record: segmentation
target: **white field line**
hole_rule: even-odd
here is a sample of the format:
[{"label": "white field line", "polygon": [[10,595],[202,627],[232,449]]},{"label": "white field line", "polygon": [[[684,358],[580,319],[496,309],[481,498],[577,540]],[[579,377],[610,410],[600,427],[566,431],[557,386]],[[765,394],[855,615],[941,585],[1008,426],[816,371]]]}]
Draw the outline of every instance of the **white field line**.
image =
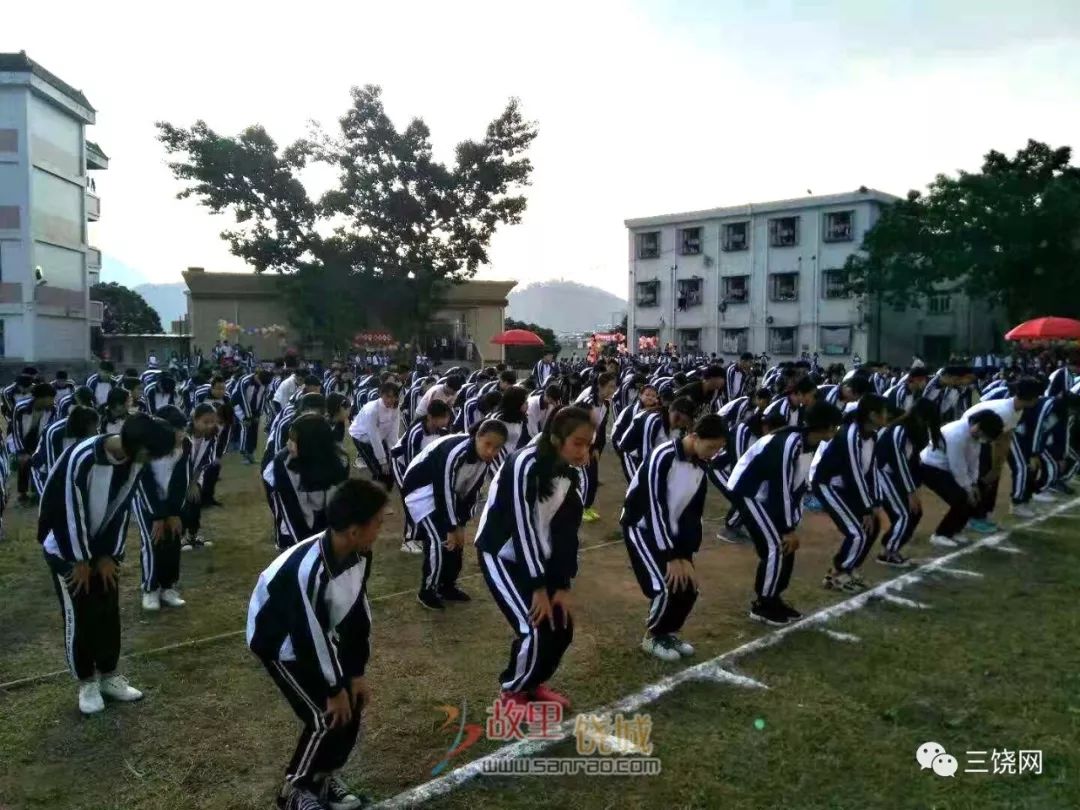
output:
[{"label": "white field line", "polygon": [[1025,553],[1023,550],[1011,544],[1000,543],[991,546],[994,550],[1011,554],[1021,554]]},{"label": "white field line", "polygon": [[748,676],[738,673],[716,666],[710,670],[706,670],[701,673],[699,677],[703,680],[719,683],[724,683],[747,688],[769,689],[767,685]]},{"label": "white field line", "polygon": [[887,592],[881,593],[881,599],[886,602],[904,607],[920,609],[928,609],[930,606],[924,603],[898,596]]},{"label": "white field line", "polygon": [[[584,713],[594,715],[608,715],[632,713],[668,694],[681,684],[710,678],[722,665],[777,644],[791,633],[819,625],[862,608],[873,599],[880,599],[893,589],[897,590],[920,581],[925,573],[943,567],[982,548],[994,548],[1012,532],[1048,519],[1080,503],[1080,497],[1064,503],[1043,515],[1004,531],[985,536],[969,545],[928,561],[908,573],[882,583],[848,599],[810,614],[799,621],[766,633],[759,637],[713,658],[670,675],[612,703]],[[494,763],[532,756],[572,737],[564,725],[561,735],[539,740],[525,740],[506,745],[487,755],[371,806],[372,810],[394,810],[413,807],[450,792],[481,774]]]},{"label": "white field line", "polygon": [[820,632],[837,641],[848,643],[860,643],[861,639],[859,636],[834,630],[823,627],[822,628],[818,628]]},{"label": "white field line", "polygon": [[985,575],[979,572],[966,569],[947,567],[940,567],[936,570],[940,573],[958,577],[971,578],[981,578]]}]

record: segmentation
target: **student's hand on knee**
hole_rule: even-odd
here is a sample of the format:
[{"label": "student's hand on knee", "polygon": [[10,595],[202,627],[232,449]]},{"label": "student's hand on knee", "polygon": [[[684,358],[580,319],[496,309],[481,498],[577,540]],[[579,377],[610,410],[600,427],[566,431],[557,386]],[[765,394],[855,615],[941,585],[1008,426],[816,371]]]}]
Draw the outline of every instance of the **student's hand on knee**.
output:
[{"label": "student's hand on knee", "polygon": [[182,532],[182,523],[179,516],[171,516],[165,519],[166,532],[173,537],[178,537]]},{"label": "student's hand on knee", "polygon": [[557,590],[551,599],[553,613],[556,608],[561,612],[562,627],[565,629],[569,627],[572,615],[570,591],[566,590]]},{"label": "student's hand on knee", "polygon": [[921,513],[922,509],[921,501],[917,493],[912,492],[908,496],[908,502],[909,508],[912,513]]},{"label": "student's hand on knee", "polygon": [[89,564],[85,562],[79,562],[74,565],[66,578],[66,584],[72,595],[77,595],[81,593],[89,593],[92,572]]},{"label": "student's hand on knee", "polygon": [[165,520],[156,520],[152,522],[151,531],[151,539],[153,544],[157,545],[162,538],[165,531]]},{"label": "student's hand on knee", "polygon": [[352,678],[350,682],[350,693],[352,701],[353,710],[357,712],[362,712],[368,705],[370,701],[370,689],[363,675]]},{"label": "student's hand on knee", "polygon": [[346,725],[351,718],[352,710],[352,696],[348,690],[341,689],[333,695],[327,698],[325,715],[328,721],[328,727],[332,729]]},{"label": "student's hand on knee", "polygon": [[534,627],[538,627],[546,620],[553,630],[554,626],[553,614],[551,602],[545,586],[542,586],[534,591],[531,605],[529,613],[529,617]]},{"label": "student's hand on knee", "polygon": [[864,532],[868,534],[873,532],[874,518],[873,513],[866,513],[861,520],[861,525]]},{"label": "student's hand on knee", "polygon": [[96,562],[95,567],[96,572],[100,578],[106,591],[117,588],[118,570],[118,565],[115,560],[111,557],[106,556],[101,558]]},{"label": "student's hand on knee", "polygon": [[791,554],[799,548],[800,544],[800,537],[793,531],[783,536],[781,545],[784,553],[787,554]]}]

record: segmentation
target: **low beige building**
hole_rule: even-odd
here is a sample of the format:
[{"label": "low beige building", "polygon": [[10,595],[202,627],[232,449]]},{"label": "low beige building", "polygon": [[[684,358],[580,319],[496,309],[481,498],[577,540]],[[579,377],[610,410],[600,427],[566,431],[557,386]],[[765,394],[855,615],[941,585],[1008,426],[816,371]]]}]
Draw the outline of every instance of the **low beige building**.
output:
[{"label": "low beige building", "polygon": [[[295,347],[314,358],[321,354],[318,347],[300,345],[301,337],[289,320],[286,302],[279,288],[277,275],[269,274],[207,272],[201,268],[190,268],[182,274],[188,288],[188,321],[193,347],[207,354],[221,337],[220,322],[224,321],[238,326],[242,329],[232,340],[246,346],[251,346],[259,358],[279,357],[287,347]],[[490,363],[503,361],[503,347],[491,344],[491,338],[503,331],[508,292],[517,284],[513,281],[471,280],[450,288],[444,308],[438,312],[429,328],[429,345],[422,348],[435,359],[446,360],[454,359]],[[284,327],[284,333],[269,330],[273,327]]]}]

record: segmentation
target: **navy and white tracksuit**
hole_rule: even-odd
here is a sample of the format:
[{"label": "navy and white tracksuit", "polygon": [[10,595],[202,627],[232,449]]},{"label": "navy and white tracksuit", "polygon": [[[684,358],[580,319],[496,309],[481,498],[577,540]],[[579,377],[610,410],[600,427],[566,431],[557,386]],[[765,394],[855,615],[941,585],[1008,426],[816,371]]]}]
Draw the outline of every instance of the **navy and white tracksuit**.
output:
[{"label": "navy and white tracksuit", "polygon": [[350,687],[351,679],[363,676],[370,656],[371,614],[366,589],[372,563],[370,554],[352,554],[342,561],[335,558],[329,530],[304,539],[278,556],[260,576],[250,599],[246,632],[247,644],[264,666],[304,726],[286,772],[286,780],[298,787],[310,790],[313,776],[332,774],[344,765],[355,744],[361,717],[359,710],[352,713],[350,721],[331,729],[325,716],[327,699]]},{"label": "navy and white tracksuit", "polygon": [[155,545],[152,535],[153,522],[170,517],[182,518],[187,500],[187,490],[192,477],[192,440],[185,436],[181,447],[168,456],[150,461],[137,485],[133,509],[141,540],[142,588],[145,593],[174,587],[180,576],[181,538],[177,535],[163,535]]},{"label": "navy and white tracksuit", "polygon": [[700,546],[702,534],[701,520],[707,487],[705,465],[687,456],[681,439],[660,443],[651,450],[637,471],[627,491],[620,522],[633,570],[643,593],[652,600],[645,627],[655,637],[679,632],[698,597],[697,589],[689,586],[673,592],[665,579],[669,562],[673,560],[692,560]]},{"label": "navy and white tracksuit", "polygon": [[421,591],[437,591],[454,586],[462,566],[463,548],[448,550],[444,545],[449,534],[464,527],[473,514],[477,496],[490,467],[476,454],[474,437],[465,433],[438,437],[415,456],[404,473],[402,487],[406,509],[424,546]]},{"label": "navy and white tracksuit", "polygon": [[781,537],[792,532],[801,518],[801,501],[810,459],[802,433],[795,428],[786,427],[764,436],[752,445],[736,463],[728,479],[728,487],[736,501],[755,546],[759,559],[755,580],[755,591],[760,599],[777,599],[788,585],[794,564],[794,552],[784,554]]},{"label": "navy and white tracksuit", "polygon": [[639,462],[628,456],[626,451],[622,448],[622,443],[635,418],[641,411],[641,403],[638,398],[626,405],[619,411],[614,423],[612,433],[612,446],[619,460],[628,484],[632,479]]},{"label": "navy and white tracksuit", "polygon": [[257,445],[259,420],[262,413],[267,391],[267,386],[260,384],[255,374],[248,374],[240,379],[231,398],[240,431],[239,444],[241,452],[249,457],[253,455]]},{"label": "navy and white tracksuit", "polygon": [[19,495],[28,494],[31,472],[30,459],[37,447],[38,441],[56,415],[54,407],[42,410],[34,410],[33,399],[26,399],[16,404],[9,422],[7,443],[9,453],[13,456],[25,456],[18,464],[17,481]]},{"label": "navy and white tracksuit", "polygon": [[108,675],[115,671],[120,651],[120,621],[118,588],[106,588],[100,577],[91,576],[88,590],[75,595],[65,581],[77,563],[95,564],[99,558],[110,557],[119,562],[123,560],[131,503],[143,466],[133,461],[115,463],[105,450],[106,436],[97,436],[82,441],[66,449],[47,478],[39,512],[38,534],[62,610],[64,623],[65,651],[69,668],[78,680],[88,680],[98,673]]},{"label": "navy and white tracksuit", "polygon": [[52,468],[64,450],[75,442],[66,438],[67,418],[53,420],[44,431],[31,458],[30,467],[32,480],[35,490],[40,497],[44,492],[45,483]]},{"label": "navy and white tracksuit", "polygon": [[[528,691],[547,681],[555,672],[573,637],[573,623],[556,611],[553,626],[545,621],[535,628],[529,617],[534,591],[544,587],[549,595],[568,589],[577,572],[578,537],[584,506],[582,471],[545,460],[538,445],[530,445],[511,454],[491,484],[476,535],[479,564],[491,594],[515,632],[508,663],[499,680],[506,691]],[[550,492],[540,490],[541,480],[549,482]]]},{"label": "navy and white tracksuit", "polygon": [[542,389],[547,383],[556,373],[558,368],[556,362],[547,363],[541,360],[534,365],[533,374],[536,388]]},{"label": "navy and white tracksuit", "polygon": [[861,566],[880,529],[875,519],[872,530],[868,532],[862,524],[863,517],[872,515],[879,502],[877,475],[874,463],[875,434],[864,435],[858,424],[853,421],[844,425],[831,440],[819,446],[812,463],[810,481],[813,491],[844,537],[840,549],[833,559],[834,571],[850,573]]},{"label": "navy and white tracksuit", "polygon": [[801,417],[801,407],[797,405],[793,405],[788,395],[784,394],[773,400],[764,410],[765,415],[770,415],[778,414],[787,420],[788,425],[792,427],[798,427]]},{"label": "navy and white tracksuit", "polygon": [[429,433],[425,424],[426,420],[422,418],[416,420],[391,449],[391,469],[403,501],[404,513],[403,540],[414,540],[415,526],[410,513],[405,503],[404,476],[408,467],[423,449],[442,436],[447,435],[447,431],[443,429],[435,433]]},{"label": "navy and white tracksuit", "polygon": [[726,380],[726,392],[729,400],[739,398],[745,396],[749,396],[752,392],[750,389],[751,375],[743,370],[738,363],[732,363],[726,370],[725,374]]},{"label": "navy and white tracksuit", "polygon": [[896,555],[911,538],[923,514],[912,512],[908,500],[911,495],[915,494],[920,484],[920,472],[919,453],[902,425],[895,424],[882,428],[877,438],[874,455],[881,505],[890,520],[890,527],[881,540],[887,554]]},{"label": "navy and white tracksuit", "polygon": [[738,506],[739,498],[730,491],[729,478],[739,460],[759,438],[745,421],[741,421],[729,429],[729,440],[726,449],[708,463],[707,476],[731,504],[725,520],[726,527],[730,530],[738,529],[744,522]]},{"label": "navy and white tracksuit", "polygon": [[94,400],[94,404],[99,408],[105,405],[111,390],[118,385],[117,380],[106,372],[99,372],[90,376],[86,381],[85,386],[90,389],[93,394]]},{"label": "navy and white tracksuit", "polygon": [[182,396],[175,390],[170,393],[162,389],[159,382],[156,378],[145,387],[143,396],[148,412],[152,415],[156,415],[158,411],[167,406],[173,406],[183,409],[183,403]]},{"label": "navy and white tracksuit", "polygon": [[300,539],[325,530],[327,525],[325,512],[333,487],[325,490],[302,490],[299,474],[291,469],[288,449],[282,449],[263,471],[262,476],[269,488],[274,508],[276,542],[280,551],[295,544]]}]

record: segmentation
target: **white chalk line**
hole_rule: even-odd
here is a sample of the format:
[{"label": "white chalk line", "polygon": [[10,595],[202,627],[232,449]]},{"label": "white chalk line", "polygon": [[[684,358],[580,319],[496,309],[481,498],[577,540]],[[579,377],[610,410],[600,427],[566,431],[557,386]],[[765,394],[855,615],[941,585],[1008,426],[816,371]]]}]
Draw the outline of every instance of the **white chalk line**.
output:
[{"label": "white chalk line", "polygon": [[882,600],[889,603],[904,607],[919,609],[928,609],[929,605],[921,602],[909,599],[890,593],[887,591],[880,595]]},{"label": "white chalk line", "polygon": [[[120,656],[120,660],[128,660],[139,657],[148,657],[181,649],[192,648],[245,635],[246,627],[194,639],[190,639],[141,651],[131,651]],[[0,683],[0,692],[29,686],[71,674],[69,669],[61,669]],[[368,601],[373,603],[416,594],[417,588],[410,589],[372,597]],[[594,544],[580,549],[581,553],[615,545],[624,545],[622,539]],[[458,578],[460,582],[479,578],[483,575],[479,572]],[[411,555],[419,559],[419,555]]]},{"label": "white chalk line", "polygon": [[990,546],[994,550],[1010,554],[1024,554],[1025,552],[1021,549],[1013,545],[1001,543]]},{"label": "white chalk line", "polygon": [[[950,562],[984,548],[993,548],[1015,531],[1044,521],[1080,503],[1080,498],[1075,498],[1023,524],[1017,524],[1004,531],[985,536],[969,545],[928,561],[912,571],[887,581],[839,603],[821,609],[792,624],[770,631],[753,640],[702,663],[691,666],[651,684],[606,706],[585,713],[595,715],[608,715],[634,712],[666,695],[682,684],[693,681],[707,680],[721,665],[775,645],[791,633],[810,628],[860,609],[872,600],[880,598],[893,588],[898,590],[922,580],[924,573],[948,566]],[[564,731],[560,735],[540,740],[525,740],[509,744],[436,778],[416,786],[371,806],[372,810],[390,810],[413,807],[452,791],[501,762],[534,755],[568,739],[570,735]]]},{"label": "white chalk line", "polygon": [[985,575],[974,570],[948,567],[938,567],[937,572],[957,577],[968,578],[981,578]]},{"label": "white chalk line", "polygon": [[837,641],[848,643],[861,643],[861,638],[856,635],[833,630],[829,628],[822,627],[817,629],[827,636]]}]

